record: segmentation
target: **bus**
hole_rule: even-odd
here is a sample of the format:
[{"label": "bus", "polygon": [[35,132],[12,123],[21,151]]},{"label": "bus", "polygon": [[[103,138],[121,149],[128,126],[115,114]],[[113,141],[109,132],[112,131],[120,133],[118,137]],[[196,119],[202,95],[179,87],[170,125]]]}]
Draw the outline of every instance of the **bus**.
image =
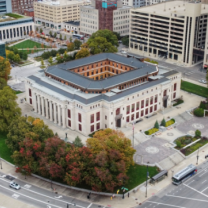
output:
[{"label": "bus", "polygon": [[190,164],[190,165],[183,169],[177,173],[172,177],[172,182],[174,185],[178,185],[182,183],[183,181],[192,176],[196,174],[197,172],[197,167],[192,164]]},{"label": "bus", "polygon": [[75,38],[83,40],[84,39],[84,35],[74,34],[73,33],[73,38]]}]

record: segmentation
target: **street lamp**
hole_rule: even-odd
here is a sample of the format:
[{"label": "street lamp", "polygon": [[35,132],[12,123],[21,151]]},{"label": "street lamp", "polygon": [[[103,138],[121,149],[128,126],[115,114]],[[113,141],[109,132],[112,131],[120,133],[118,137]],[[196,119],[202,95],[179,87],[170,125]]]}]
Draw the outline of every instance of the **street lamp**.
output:
[{"label": "street lamp", "polygon": [[67,139],[67,133],[64,134],[66,134],[65,141],[66,143]]},{"label": "street lamp", "polygon": [[147,197],[147,181],[149,176],[148,167],[149,162],[147,162],[147,166],[146,179],[146,193],[145,197]]},{"label": "street lamp", "polygon": [[196,165],[198,165],[198,161],[199,157],[198,152],[199,154],[199,149],[198,147],[197,156],[196,155],[197,159]]}]

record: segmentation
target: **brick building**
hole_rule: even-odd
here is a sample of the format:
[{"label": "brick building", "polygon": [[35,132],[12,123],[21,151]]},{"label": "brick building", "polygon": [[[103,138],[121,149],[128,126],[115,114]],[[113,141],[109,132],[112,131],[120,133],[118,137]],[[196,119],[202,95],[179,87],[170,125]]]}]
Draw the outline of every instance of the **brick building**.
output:
[{"label": "brick building", "polygon": [[32,8],[30,9],[25,9],[24,11],[24,15],[27,16],[32,17],[34,21],[34,9]]},{"label": "brick building", "polygon": [[155,112],[172,105],[172,101],[180,97],[180,93],[181,73],[174,71],[159,74],[159,70],[156,64],[143,63],[133,58],[127,58],[116,54],[108,53],[104,53],[88,57],[53,66],[48,67],[45,72],[41,71],[34,75],[28,77],[25,83],[26,95],[26,100],[36,113],[65,128],[69,128],[79,132],[86,136],[90,133],[100,129],[109,128],[117,128],[124,127],[131,122],[135,122],[144,117],[149,116]]},{"label": "brick building", "polygon": [[25,1],[21,0],[11,0],[12,2],[12,12],[15,13],[24,14],[25,9],[32,9],[33,7],[33,2],[35,2],[38,0],[23,0]]}]

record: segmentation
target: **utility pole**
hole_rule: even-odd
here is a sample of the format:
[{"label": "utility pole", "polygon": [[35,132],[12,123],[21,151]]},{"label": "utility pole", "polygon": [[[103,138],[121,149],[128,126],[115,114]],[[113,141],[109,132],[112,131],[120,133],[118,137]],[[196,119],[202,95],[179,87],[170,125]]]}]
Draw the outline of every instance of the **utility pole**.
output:
[{"label": "utility pole", "polygon": [[147,183],[149,175],[148,168],[148,163],[150,162],[147,162],[147,166],[146,179],[146,196],[144,197],[147,197]]}]

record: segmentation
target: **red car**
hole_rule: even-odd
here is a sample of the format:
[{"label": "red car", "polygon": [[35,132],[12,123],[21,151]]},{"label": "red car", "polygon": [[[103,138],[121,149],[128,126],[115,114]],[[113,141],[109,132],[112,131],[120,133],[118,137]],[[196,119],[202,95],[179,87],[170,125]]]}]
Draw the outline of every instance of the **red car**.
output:
[{"label": "red car", "polygon": [[43,32],[40,34],[45,35]]}]

